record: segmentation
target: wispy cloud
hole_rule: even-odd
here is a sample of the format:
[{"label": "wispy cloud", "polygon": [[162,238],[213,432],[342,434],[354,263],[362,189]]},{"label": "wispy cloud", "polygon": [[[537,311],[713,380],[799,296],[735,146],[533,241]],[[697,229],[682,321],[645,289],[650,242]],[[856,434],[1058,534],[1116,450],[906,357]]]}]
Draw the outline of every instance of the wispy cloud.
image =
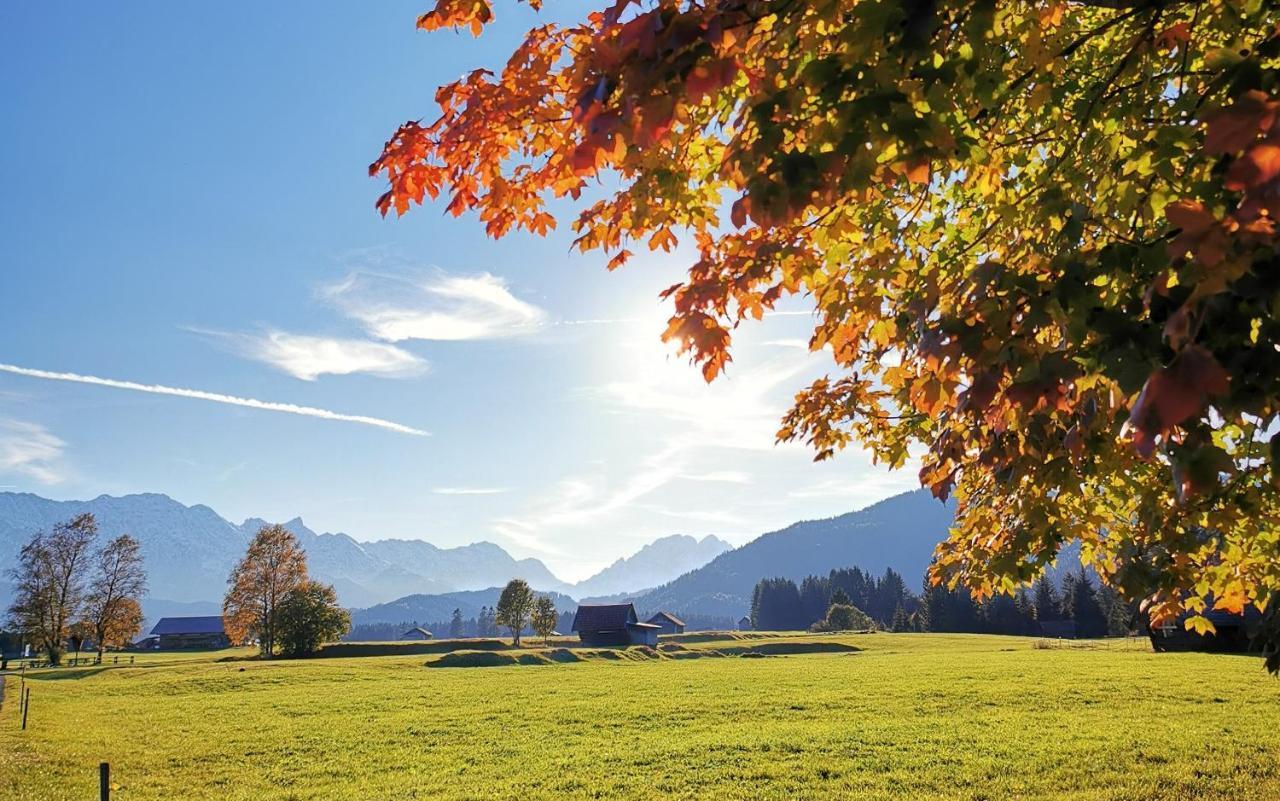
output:
[{"label": "wispy cloud", "polygon": [[432,489],[432,494],[451,496],[484,495],[488,495],[501,494],[507,492],[507,488],[493,487],[438,487]]},{"label": "wispy cloud", "polygon": [[356,423],[416,436],[429,436],[429,432],[380,418],[361,415],[344,414],[320,408],[241,397],[193,389],[146,384],[65,372],[54,372],[0,363],[0,371],[18,375],[50,380],[86,384],[147,393],[187,398],[268,411],[272,411],[335,421]]},{"label": "wispy cloud", "polygon": [[0,472],[10,472],[24,475],[46,484],[60,483],[65,477],[60,464],[66,443],[39,424],[9,419],[0,419]]},{"label": "wispy cloud", "polygon": [[409,274],[357,271],[338,282],[322,288],[321,295],[346,315],[361,323],[371,335],[389,342],[412,340],[469,340],[513,337],[533,333],[548,323],[548,316],[542,309],[516,297],[502,278],[488,273],[469,275],[452,275],[439,270]]},{"label": "wispy cloud", "polygon": [[809,341],[801,338],[784,338],[764,341],[761,344],[765,346],[795,349],[807,351],[810,349]]},{"label": "wispy cloud", "polygon": [[751,484],[751,476],[745,472],[725,470],[723,471],[714,471],[698,474],[681,474],[679,478],[692,481],[737,484]]},{"label": "wispy cloud", "polygon": [[364,340],[305,335],[273,330],[258,334],[236,333],[190,328],[194,332],[214,339],[247,358],[267,364],[299,379],[311,381],[325,374],[341,375],[363,373],[391,377],[406,377],[423,373],[429,367],[426,361],[403,349],[389,344]]},{"label": "wispy cloud", "polygon": [[245,469],[248,465],[248,461],[242,461],[229,466],[220,472],[217,477],[218,482],[225,482],[238,473]]},{"label": "wispy cloud", "polygon": [[897,493],[918,489],[920,485],[917,477],[917,470],[909,469],[915,465],[914,460],[904,469],[893,472],[867,471],[863,477],[843,479],[827,479],[788,492],[787,497],[795,499],[846,498],[850,508],[858,508]]}]

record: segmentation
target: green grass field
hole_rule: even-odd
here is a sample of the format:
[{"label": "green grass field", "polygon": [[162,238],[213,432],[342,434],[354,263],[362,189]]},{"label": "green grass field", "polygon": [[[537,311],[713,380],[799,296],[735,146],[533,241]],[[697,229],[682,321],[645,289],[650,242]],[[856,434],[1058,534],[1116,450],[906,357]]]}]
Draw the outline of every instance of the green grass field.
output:
[{"label": "green grass field", "polygon": [[[873,634],[691,642],[661,658],[612,660],[595,653],[576,663],[425,669],[440,653],[285,661],[218,661],[234,652],[174,659],[150,654],[133,667],[28,674],[32,703],[28,732],[19,731],[16,677],[10,677],[0,717],[0,798],[27,801],[97,798],[97,763],[111,761],[117,799],[758,798],[903,798],[1280,799],[1280,686],[1253,657],[1151,653],[1145,642],[1110,641],[1044,648],[1027,639],[966,635]],[[732,652],[739,646],[833,641],[861,650],[741,659]],[[729,650],[719,658],[690,658],[698,649]]]}]

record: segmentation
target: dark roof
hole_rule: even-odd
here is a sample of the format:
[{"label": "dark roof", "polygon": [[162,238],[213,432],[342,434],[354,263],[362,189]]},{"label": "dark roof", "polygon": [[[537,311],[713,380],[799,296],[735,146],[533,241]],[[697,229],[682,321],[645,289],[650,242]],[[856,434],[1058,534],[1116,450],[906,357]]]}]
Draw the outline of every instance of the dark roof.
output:
[{"label": "dark roof", "polygon": [[651,616],[647,622],[654,623],[662,619],[663,619],[677,626],[684,626],[685,623],[670,613],[663,611],[661,611]]},{"label": "dark roof", "polygon": [[152,635],[183,635],[206,634],[225,634],[222,616],[193,616],[191,617],[164,617],[154,626],[150,633]]},{"label": "dark roof", "polygon": [[625,629],[628,625],[637,623],[637,616],[632,603],[623,604],[593,605],[580,605],[577,610],[571,631],[609,631]]},{"label": "dark roof", "polygon": [[421,627],[413,627],[403,633],[400,637],[408,637],[414,635],[420,635],[431,639],[433,636],[432,632]]},{"label": "dark roof", "polygon": [[1039,622],[1039,626],[1042,634],[1047,637],[1066,638],[1074,638],[1076,635],[1076,626],[1074,621],[1070,620],[1044,620]]}]

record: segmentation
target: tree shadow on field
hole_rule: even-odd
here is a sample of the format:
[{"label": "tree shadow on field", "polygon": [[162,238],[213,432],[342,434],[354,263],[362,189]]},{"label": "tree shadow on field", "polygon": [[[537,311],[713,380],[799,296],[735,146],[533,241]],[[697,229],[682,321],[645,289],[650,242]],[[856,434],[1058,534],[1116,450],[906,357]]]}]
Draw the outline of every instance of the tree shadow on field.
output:
[{"label": "tree shadow on field", "polygon": [[76,680],[97,674],[109,669],[109,666],[93,666],[80,668],[53,668],[27,674],[27,678],[43,681],[56,680]]}]

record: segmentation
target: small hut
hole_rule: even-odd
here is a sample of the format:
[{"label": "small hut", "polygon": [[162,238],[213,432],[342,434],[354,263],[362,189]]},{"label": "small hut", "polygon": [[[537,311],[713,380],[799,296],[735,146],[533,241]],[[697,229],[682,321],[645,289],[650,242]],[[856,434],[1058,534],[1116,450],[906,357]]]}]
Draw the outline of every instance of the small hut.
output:
[{"label": "small hut", "polygon": [[651,616],[646,623],[658,626],[660,630],[659,634],[680,634],[685,632],[685,622],[668,612],[660,611]]},{"label": "small hut", "polygon": [[[1255,649],[1249,630],[1258,624],[1262,613],[1253,605],[1245,606],[1243,613],[1233,613],[1215,609],[1207,609],[1203,614],[1214,626],[1216,632],[1203,634],[1187,630],[1184,624],[1189,613],[1183,615],[1174,621],[1167,621],[1159,627],[1146,626],[1153,649],[1158,652],[1171,651],[1245,652]],[[1141,612],[1145,620],[1149,620],[1145,604]]]},{"label": "small hut", "polygon": [[657,645],[660,627],[649,623],[640,623],[633,603],[599,605],[580,605],[575,615],[572,630],[578,633],[583,645],[600,646],[646,645],[653,647]]},{"label": "small hut", "polygon": [[750,618],[747,616],[742,616],[737,623],[738,630],[743,631],[748,631],[752,629]]},{"label": "small hut", "polygon": [[421,627],[413,627],[399,635],[401,640],[408,640],[423,641],[433,639],[433,633]]}]

